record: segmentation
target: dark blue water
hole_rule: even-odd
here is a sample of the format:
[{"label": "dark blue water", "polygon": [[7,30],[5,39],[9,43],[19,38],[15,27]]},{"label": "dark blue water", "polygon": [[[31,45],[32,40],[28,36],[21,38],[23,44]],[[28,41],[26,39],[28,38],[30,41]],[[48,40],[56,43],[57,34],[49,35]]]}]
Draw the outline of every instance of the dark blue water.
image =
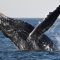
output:
[{"label": "dark blue water", "polygon": [[[19,51],[17,47],[15,46],[13,42],[12,43],[10,39],[5,37],[1,31],[0,33],[0,60],[60,60],[60,51],[59,51],[49,52],[44,51],[46,52],[40,51]],[[51,40],[52,38],[52,40],[57,46],[59,50],[60,50],[60,20],[58,19],[57,19],[53,26],[45,33]],[[37,24],[39,20],[42,22],[43,20],[40,19],[25,19],[23,20],[33,25],[33,26],[37,26],[35,25]]]},{"label": "dark blue water", "polygon": [[60,52],[40,52],[28,51],[0,51],[0,60],[60,60]]}]

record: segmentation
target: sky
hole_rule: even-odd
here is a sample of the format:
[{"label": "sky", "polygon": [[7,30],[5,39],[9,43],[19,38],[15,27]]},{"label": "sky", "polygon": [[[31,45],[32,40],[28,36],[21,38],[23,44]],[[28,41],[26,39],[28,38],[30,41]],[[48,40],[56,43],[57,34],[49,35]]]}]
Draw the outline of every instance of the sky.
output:
[{"label": "sky", "polygon": [[[57,8],[59,4],[60,6],[60,0],[0,0],[0,13],[2,13],[6,15],[7,16],[12,17],[25,18],[44,18],[50,13],[48,12],[52,12],[55,8],[56,10],[56,6]],[[59,17],[60,19],[60,16]]]}]

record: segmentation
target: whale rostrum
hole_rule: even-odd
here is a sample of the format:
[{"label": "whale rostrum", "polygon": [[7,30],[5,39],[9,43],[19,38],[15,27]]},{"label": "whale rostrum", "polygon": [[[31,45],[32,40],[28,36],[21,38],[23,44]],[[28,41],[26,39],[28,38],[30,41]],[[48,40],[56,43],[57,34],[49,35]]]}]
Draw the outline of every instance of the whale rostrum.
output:
[{"label": "whale rostrum", "polygon": [[10,38],[13,43],[21,50],[38,50],[42,51],[40,50],[45,51],[54,51],[56,49],[55,45],[51,39],[47,37],[44,33],[45,32],[51,27],[56,20],[60,13],[60,4],[59,7],[58,7],[52,12],[48,15],[47,16],[42,23],[37,24],[37,26],[35,27],[30,24],[28,24],[28,23],[23,21],[20,19],[8,17],[1,13],[0,14],[0,29],[6,37]]}]

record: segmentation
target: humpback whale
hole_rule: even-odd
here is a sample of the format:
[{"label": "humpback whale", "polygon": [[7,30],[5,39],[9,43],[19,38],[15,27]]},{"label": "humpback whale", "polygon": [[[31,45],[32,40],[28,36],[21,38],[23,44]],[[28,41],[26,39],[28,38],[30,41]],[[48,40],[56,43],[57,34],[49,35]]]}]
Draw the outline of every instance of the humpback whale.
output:
[{"label": "humpback whale", "polygon": [[23,21],[20,19],[8,17],[1,13],[0,14],[0,29],[6,37],[10,38],[13,43],[21,50],[37,50],[42,51],[40,50],[47,51],[54,51],[56,49],[55,45],[51,39],[49,38],[47,38],[49,37],[45,35],[44,32],[46,32],[53,24],[56,20],[60,13],[60,4],[59,7],[58,7],[52,12],[48,14],[50,15],[47,15],[47,16],[42,23],[37,24],[36,27],[35,27],[28,23]]}]

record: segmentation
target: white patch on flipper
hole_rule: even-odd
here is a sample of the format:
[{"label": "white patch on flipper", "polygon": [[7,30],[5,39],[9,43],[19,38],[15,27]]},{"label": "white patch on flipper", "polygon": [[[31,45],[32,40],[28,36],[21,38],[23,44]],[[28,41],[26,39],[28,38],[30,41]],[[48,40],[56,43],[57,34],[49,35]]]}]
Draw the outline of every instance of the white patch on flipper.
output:
[{"label": "white patch on flipper", "polygon": [[39,20],[38,24],[29,35],[30,36],[34,34],[34,32],[38,26],[41,22]]}]

